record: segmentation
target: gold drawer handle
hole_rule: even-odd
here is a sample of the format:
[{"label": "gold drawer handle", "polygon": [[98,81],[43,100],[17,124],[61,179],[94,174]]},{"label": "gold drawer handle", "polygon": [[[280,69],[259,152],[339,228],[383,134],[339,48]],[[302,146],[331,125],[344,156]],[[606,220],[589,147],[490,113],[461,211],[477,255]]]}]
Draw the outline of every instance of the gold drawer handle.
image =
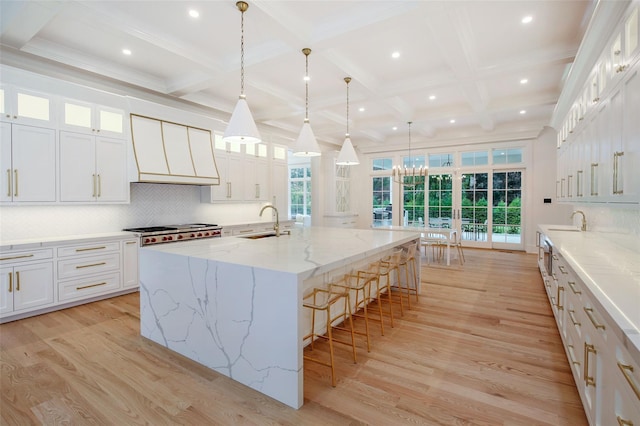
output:
[{"label": "gold drawer handle", "polygon": [[572,290],[574,294],[582,294],[581,291],[582,290],[576,290],[576,283],[571,281],[568,281],[568,284]]},{"label": "gold drawer handle", "polygon": [[619,426],[634,426],[634,425],[633,421],[624,419],[622,417],[618,416],[616,418]]},{"label": "gold drawer handle", "polygon": [[561,303],[561,292],[564,292],[564,287],[562,286],[558,286],[557,293],[557,306],[558,310],[563,310],[564,308],[564,307]]},{"label": "gold drawer handle", "polygon": [[585,341],[584,346],[584,379],[587,386],[596,386],[595,378],[593,376],[589,376],[589,354],[591,353],[596,354],[597,352],[594,345],[588,344]]},{"label": "gold drawer handle", "polygon": [[240,234],[249,233],[256,232],[253,230],[240,230],[239,232]]},{"label": "gold drawer handle", "polygon": [[106,265],[106,262],[102,262],[98,263],[85,265],[80,265],[76,266],[76,269],[88,268],[90,267],[101,266]]},{"label": "gold drawer handle", "polygon": [[575,359],[574,348],[574,346],[572,345],[568,345],[568,350],[571,363],[575,365],[580,365],[580,362]]},{"label": "gold drawer handle", "polygon": [[576,320],[574,315],[575,311],[573,310],[568,310],[568,313],[573,325],[576,326],[581,326],[581,323]]},{"label": "gold drawer handle", "polygon": [[564,266],[560,265],[558,267],[560,270],[562,274],[568,274],[565,269]]},{"label": "gold drawer handle", "polygon": [[640,400],[640,388],[635,382],[634,378],[629,373],[634,371],[633,365],[627,365],[617,361],[617,365],[638,399]]},{"label": "gold drawer handle", "polygon": [[600,329],[605,330],[605,325],[603,324],[599,324],[596,319],[593,312],[593,308],[587,308],[585,307],[583,308],[585,312],[595,328],[597,329],[602,328]]},{"label": "gold drawer handle", "polygon": [[76,290],[81,290],[94,287],[105,285],[108,283],[106,282],[100,282],[102,283],[91,284],[89,285],[76,287]]},{"label": "gold drawer handle", "polygon": [[102,246],[98,247],[95,247],[79,249],[76,249],[76,252],[81,252],[88,251],[99,250],[106,249],[106,246]]},{"label": "gold drawer handle", "polygon": [[0,261],[18,259],[23,258],[27,258],[35,256],[33,255],[35,254],[30,254],[28,255],[22,255],[10,257],[0,258]]},{"label": "gold drawer handle", "polygon": [[129,245],[130,244],[136,244],[136,242],[134,241],[129,241],[125,243]]}]

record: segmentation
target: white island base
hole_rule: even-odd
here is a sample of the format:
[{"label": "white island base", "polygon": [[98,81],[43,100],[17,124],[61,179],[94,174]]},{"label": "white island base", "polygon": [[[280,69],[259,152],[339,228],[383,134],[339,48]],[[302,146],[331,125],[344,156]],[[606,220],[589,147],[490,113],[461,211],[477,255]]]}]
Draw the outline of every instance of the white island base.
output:
[{"label": "white island base", "polygon": [[251,240],[233,237],[193,241],[140,248],[140,284],[141,332],[142,336],[288,405],[297,409],[303,404],[303,350],[302,337],[309,327],[302,306],[302,297],[313,287],[329,281],[369,261],[375,260],[393,248],[419,239],[419,234],[396,232],[312,227],[296,230],[289,236]]}]

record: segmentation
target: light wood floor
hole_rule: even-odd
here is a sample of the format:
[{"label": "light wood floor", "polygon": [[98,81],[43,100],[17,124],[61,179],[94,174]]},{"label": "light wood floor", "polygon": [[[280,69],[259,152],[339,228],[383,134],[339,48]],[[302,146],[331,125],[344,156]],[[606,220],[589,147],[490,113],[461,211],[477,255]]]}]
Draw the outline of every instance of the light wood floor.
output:
[{"label": "light wood floor", "polygon": [[4,425],[52,424],[115,424],[262,425],[266,424],[321,425],[587,425],[586,421],[536,265],[535,256],[518,253],[466,249],[467,263],[463,266],[423,266],[423,294],[419,303],[382,336],[374,327],[372,352],[359,351],[358,365],[350,362],[348,349],[339,348],[338,387],[331,388],[328,368],[311,363],[305,363],[305,406],[296,411],[145,340],[139,336],[139,313],[137,293],[10,323],[0,326],[1,386],[0,423]]}]

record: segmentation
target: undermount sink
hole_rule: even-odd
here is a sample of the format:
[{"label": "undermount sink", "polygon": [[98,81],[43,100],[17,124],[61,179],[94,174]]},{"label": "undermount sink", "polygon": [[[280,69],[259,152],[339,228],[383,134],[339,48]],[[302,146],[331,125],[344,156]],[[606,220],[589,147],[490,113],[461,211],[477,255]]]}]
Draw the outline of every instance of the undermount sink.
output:
[{"label": "undermount sink", "polygon": [[271,237],[276,237],[276,234],[274,233],[267,233],[265,234],[261,234],[253,235],[243,236],[240,238],[253,239],[259,239]]}]

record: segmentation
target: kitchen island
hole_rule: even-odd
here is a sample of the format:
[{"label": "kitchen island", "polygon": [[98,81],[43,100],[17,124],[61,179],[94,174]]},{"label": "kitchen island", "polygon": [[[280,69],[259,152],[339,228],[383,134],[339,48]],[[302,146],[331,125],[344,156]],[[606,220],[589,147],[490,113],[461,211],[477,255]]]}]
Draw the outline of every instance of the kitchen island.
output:
[{"label": "kitchen island", "polygon": [[299,408],[303,402],[303,337],[308,321],[302,306],[302,297],[310,290],[384,255],[399,246],[415,244],[420,239],[420,233],[312,227],[292,230],[291,235],[258,239],[234,237],[189,241],[140,248],[140,285],[141,335],[294,408]]}]

